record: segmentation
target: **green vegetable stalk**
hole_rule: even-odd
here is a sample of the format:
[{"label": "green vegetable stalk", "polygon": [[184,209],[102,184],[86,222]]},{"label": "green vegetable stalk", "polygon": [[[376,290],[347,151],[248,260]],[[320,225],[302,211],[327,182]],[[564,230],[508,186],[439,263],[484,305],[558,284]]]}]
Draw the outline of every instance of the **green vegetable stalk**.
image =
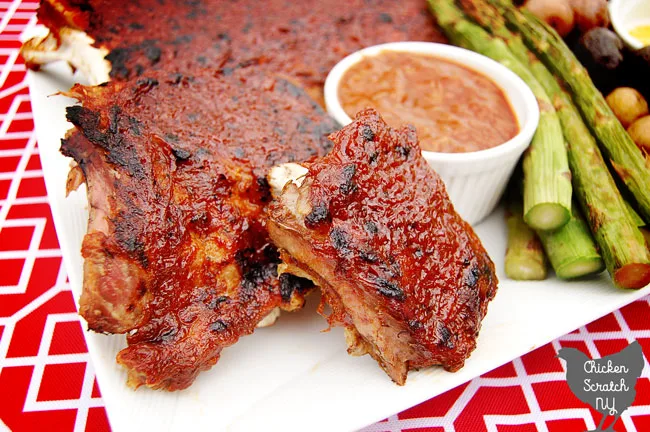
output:
[{"label": "green vegetable stalk", "polygon": [[525,45],[520,35],[509,30],[502,14],[495,8],[490,0],[460,0],[466,12],[482,26],[501,38],[520,61],[525,62],[552,100],[561,122],[567,145],[569,161],[572,174],[574,193],[583,210],[610,274],[617,285],[627,288],[641,287],[648,283],[642,275],[639,279],[615,276],[622,270],[621,275],[631,274],[626,268],[644,268],[650,261],[650,255],[645,247],[644,240],[636,228],[638,220],[628,219],[628,204],[623,200],[594,139],[568,94],[549,71]]},{"label": "green vegetable stalk", "polygon": [[505,273],[510,279],[517,280],[544,280],[547,275],[547,269],[548,265],[541,242],[536,234],[523,220],[523,210],[521,202],[510,201],[507,205],[505,215],[508,231],[506,255],[505,256]]},{"label": "green vegetable stalk", "polygon": [[638,207],[644,219],[650,220],[650,168],[643,155],[610,109],[601,93],[597,90],[585,69],[557,33],[543,22],[524,10],[520,11],[506,0],[491,0],[510,25],[520,33],[526,45],[535,52],[547,67],[563,80],[590,128],[598,140],[605,154],[610,160],[613,168],[637,201]]},{"label": "green vegetable stalk", "polygon": [[628,201],[624,201],[626,208],[631,219],[634,224],[638,227],[642,227],[646,225],[646,223],[634,209]]},{"label": "green vegetable stalk", "polygon": [[570,279],[598,273],[605,269],[605,265],[592,238],[590,231],[578,208],[574,206],[571,220],[556,232],[540,231],[538,234],[548,258],[557,276],[562,279]]}]

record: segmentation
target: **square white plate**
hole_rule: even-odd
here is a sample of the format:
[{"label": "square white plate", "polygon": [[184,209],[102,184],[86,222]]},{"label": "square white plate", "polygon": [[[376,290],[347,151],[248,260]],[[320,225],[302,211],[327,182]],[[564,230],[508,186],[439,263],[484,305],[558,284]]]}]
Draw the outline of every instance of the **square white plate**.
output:
[{"label": "square white plate", "polygon": [[[87,332],[86,339],[114,431],[141,430],[170,431],[174,430],[289,431],[344,431],[357,429],[433,397],[497,367],[587,323],[650,293],[650,286],[638,291],[615,290],[606,274],[585,281],[565,282],[552,278],[542,282],[516,282],[508,280],[502,272],[506,234],[502,211],[498,210],[476,229],[497,268],[500,284],[496,299],[491,303],[479,337],[478,347],[460,372],[449,373],[437,367],[410,373],[405,387],[396,386],[369,356],[358,358],[347,355],[342,329],[320,332],[327,327],[325,320],[315,313],[318,296],[309,297],[306,309],[296,313],[284,313],[274,326],[258,330],[235,345],[223,351],[221,360],[212,370],[202,373],[193,385],[185,391],[170,393],[142,388],[134,392],[125,385],[126,375],[115,363],[115,355],[125,344],[123,335],[109,336]],[[87,222],[85,187],[65,198],[65,185],[71,160],[59,154],[60,140],[71,125],[65,121],[65,107],[75,102],[62,96],[49,96],[68,88],[77,80],[65,64],[52,64],[39,73],[29,72],[28,78],[42,165],[55,223],[73,292],[78,299],[82,285],[82,260],[80,249]]]}]

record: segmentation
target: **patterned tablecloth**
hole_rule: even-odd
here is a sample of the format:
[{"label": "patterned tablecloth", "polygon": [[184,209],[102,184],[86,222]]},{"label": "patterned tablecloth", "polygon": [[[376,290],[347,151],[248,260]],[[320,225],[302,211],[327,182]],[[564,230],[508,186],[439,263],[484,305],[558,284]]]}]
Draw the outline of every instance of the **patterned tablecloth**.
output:
[{"label": "patterned tablecloth", "polygon": [[[101,431],[110,429],[101,395],[87,351],[81,325],[67,280],[48,203],[38,151],[23,61],[18,55],[20,33],[34,16],[38,3],[34,1],[0,2],[0,359],[0,430],[25,431]],[[446,431],[581,431],[595,428],[601,416],[577,399],[571,392],[565,380],[564,363],[554,357],[560,347],[575,347],[596,358],[616,352],[635,339],[641,343],[647,359],[650,355],[650,297],[646,297],[571,333],[518,359],[435,398],[366,428],[365,432],[398,431],[437,432]],[[637,384],[637,396],[634,405],[626,410],[615,427],[616,431],[650,431],[650,369],[647,365]]]}]

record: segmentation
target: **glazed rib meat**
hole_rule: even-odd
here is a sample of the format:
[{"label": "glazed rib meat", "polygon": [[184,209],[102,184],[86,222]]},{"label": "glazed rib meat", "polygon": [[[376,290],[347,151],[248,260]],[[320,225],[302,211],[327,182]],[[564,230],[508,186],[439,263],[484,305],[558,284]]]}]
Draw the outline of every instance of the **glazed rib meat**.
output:
[{"label": "glazed rib meat", "polygon": [[408,0],[397,2],[381,0],[270,0],[262,3],[252,0],[225,1],[221,0],[145,0],[122,2],[111,0],[42,0],[38,18],[54,30],[66,27],[86,31],[101,46],[111,51],[107,57],[112,66],[110,78],[121,80],[139,76],[152,69],[183,72],[195,68],[197,73],[210,73],[220,69],[231,70],[255,61],[272,74],[283,74],[295,78],[315,100],[322,103],[322,87],[328,71],[346,55],[364,47],[381,43],[407,40],[440,41],[445,40],[435,26],[425,0]]},{"label": "glazed rib meat", "polygon": [[[244,74],[245,70],[220,79],[187,78],[161,72],[142,79],[93,87],[76,86],[70,91],[83,105],[68,108],[68,119],[78,128],[63,142],[62,151],[76,160],[82,170],[88,187],[90,220],[82,251],[85,261],[84,287],[79,309],[93,331],[117,333],[128,332],[129,347],[118,354],[118,361],[129,369],[129,384],[174,390],[188,386],[198,373],[215,363],[222,348],[253,331],[256,324],[277,305],[290,308],[302,305],[299,297],[307,285],[293,277],[277,277],[278,254],[268,240],[262,210],[270,198],[265,176],[267,169],[281,162],[307,160],[325,153],[330,145],[325,136],[334,128],[332,122],[306,94],[285,80]],[[162,103],[176,108],[160,110]]]},{"label": "glazed rib meat", "polygon": [[[118,362],[128,368],[130,385],[175,390],[189,386],[200,371],[210,368],[218,360],[221,350],[252,331],[260,321],[279,307],[289,310],[302,306],[304,293],[314,285],[300,278],[277,274],[278,252],[268,237],[264,208],[271,198],[265,175],[270,167],[287,162],[305,162],[324,155],[332,144],[326,138],[335,126],[318,105],[327,72],[344,56],[367,45],[404,40],[441,41],[423,0],[393,2],[360,0],[252,1],[193,0],[189,1],[149,0],[118,2],[106,0],[42,0],[38,18],[52,30],[51,36],[25,43],[22,53],[31,68],[58,59],[67,60],[96,84],[110,79],[109,83],[94,87],[75,86],[69,93],[82,103],[68,110],[68,118],[77,128],[63,140],[62,152],[77,162],[69,178],[69,189],[86,181],[90,214],[87,234],[83,242],[84,278],[80,312],[94,331],[127,334],[128,347],[118,354]],[[78,45],[89,42],[84,32],[95,41],[95,47]]]},{"label": "glazed rib meat", "polygon": [[293,164],[294,180],[284,183],[280,180],[287,166],[273,169],[270,179],[274,187],[283,188],[281,195],[268,207],[270,238],[280,249],[284,263],[281,270],[312,279],[323,290],[323,298],[331,307],[330,324],[345,326],[349,352],[356,355],[369,353],[396,383],[404,384],[408,370],[440,364],[450,371],[459,370],[476,345],[476,339],[489,302],[496,294],[497,280],[493,264],[470,226],[455,212],[440,178],[427,164],[421,154],[414,128],[391,129],[375,111],[369,109],[359,113],[354,122],[329,137],[335,145],[329,154],[306,166],[302,173]]}]

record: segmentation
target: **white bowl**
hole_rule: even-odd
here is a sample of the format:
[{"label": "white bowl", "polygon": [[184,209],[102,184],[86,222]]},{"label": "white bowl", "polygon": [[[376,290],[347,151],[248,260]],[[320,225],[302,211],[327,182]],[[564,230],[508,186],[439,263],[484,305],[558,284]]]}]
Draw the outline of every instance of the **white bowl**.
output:
[{"label": "white bowl", "polygon": [[650,25],[650,1],[646,0],[610,0],[609,7],[610,18],[615,31],[629,47],[636,50],[644,47],[643,43],[629,34],[629,31],[640,25]]},{"label": "white bowl", "polygon": [[502,89],[516,116],[520,130],[518,134],[510,140],[500,145],[481,151],[462,153],[446,153],[423,151],[422,154],[429,164],[441,177],[446,185],[448,193],[457,212],[471,224],[476,224],[490,214],[498,202],[520,157],[531,141],[539,121],[539,109],[536,99],[528,86],[514,73],[504,66],[484,56],[464,49],[449,45],[425,42],[398,42],[369,47],[356,52],[341,60],[330,72],[325,83],[324,93],[327,111],[340,124],[344,126],[352,121],[342,108],[338,95],[339,82],[348,69],[365,57],[376,55],[385,50],[427,54],[462,65],[489,78]]}]

